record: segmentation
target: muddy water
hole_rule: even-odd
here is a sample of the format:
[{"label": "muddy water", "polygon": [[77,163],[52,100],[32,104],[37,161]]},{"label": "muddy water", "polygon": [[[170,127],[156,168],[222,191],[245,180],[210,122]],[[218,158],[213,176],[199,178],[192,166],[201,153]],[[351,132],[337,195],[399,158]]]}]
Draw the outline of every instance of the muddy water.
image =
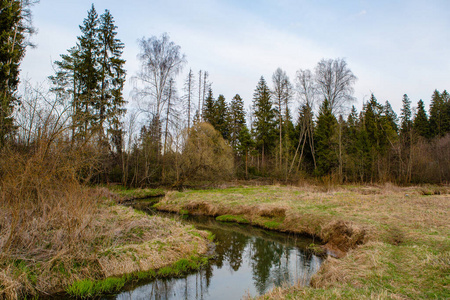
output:
[{"label": "muddy water", "polygon": [[291,284],[300,283],[304,285],[308,285],[312,276],[320,267],[322,260],[304,249],[313,241],[307,238],[277,233],[243,225],[224,223],[220,223],[209,217],[190,217],[183,220],[184,223],[193,224],[196,228],[209,230],[215,235],[217,245],[215,251],[216,255],[204,269],[181,278],[163,279],[154,281],[116,295],[113,299],[239,299],[246,295],[255,296],[264,294],[272,288],[286,283]]}]

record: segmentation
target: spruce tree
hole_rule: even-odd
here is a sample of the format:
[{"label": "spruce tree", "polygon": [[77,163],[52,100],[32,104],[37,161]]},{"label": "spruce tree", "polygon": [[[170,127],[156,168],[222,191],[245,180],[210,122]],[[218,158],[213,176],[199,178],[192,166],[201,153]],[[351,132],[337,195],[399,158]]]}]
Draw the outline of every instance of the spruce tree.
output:
[{"label": "spruce tree", "polygon": [[253,108],[254,118],[253,127],[256,145],[261,154],[263,171],[265,167],[265,157],[271,150],[273,148],[276,131],[275,115],[271,100],[271,94],[264,77],[261,77],[255,90],[253,97]]},{"label": "spruce tree", "polygon": [[315,134],[316,144],[317,174],[321,176],[328,174],[335,170],[338,165],[338,159],[336,150],[338,146],[337,141],[337,121],[335,117],[332,113],[329,101],[325,97],[325,99],[320,107]]},{"label": "spruce tree", "polygon": [[116,38],[117,33],[113,18],[108,9],[99,19],[93,4],[80,28],[82,34],[78,38],[77,45],[68,50],[68,54],[61,55],[61,60],[55,62],[56,70],[55,75],[49,77],[53,84],[52,89],[62,101],[68,99],[72,105],[73,140],[77,138],[84,139],[95,131],[103,144],[109,141],[102,139],[105,135],[105,130],[117,152],[121,152],[123,132],[121,118],[125,113],[123,91],[126,73],[124,69],[125,60],[121,58],[124,46],[122,42]]},{"label": "spruce tree", "polygon": [[430,136],[430,132],[429,123],[426,111],[425,112],[424,104],[422,100],[419,100],[418,105],[417,111],[415,117],[414,116],[413,128],[416,134],[425,138],[429,138]]},{"label": "spruce tree", "polygon": [[202,116],[203,121],[210,123],[214,128],[216,124],[215,122],[216,120],[216,110],[215,99],[214,99],[212,90],[211,87],[208,91],[208,94],[205,100],[205,102],[202,108],[203,110]]},{"label": "spruce tree", "polygon": [[400,114],[401,122],[401,126],[400,130],[403,135],[406,134],[411,130],[412,126],[412,122],[411,118],[412,118],[411,106],[411,102],[407,95],[405,93],[403,96],[402,103],[401,116]]},{"label": "spruce tree", "polygon": [[401,145],[401,160],[400,173],[404,182],[410,182],[411,178],[412,170],[412,157],[413,153],[412,148],[413,143],[412,138],[412,125],[411,114],[412,116],[411,107],[411,102],[405,93],[402,101],[403,105],[402,106],[400,119],[401,119],[400,137]]},{"label": "spruce tree", "polygon": [[446,90],[443,91],[442,94],[435,90],[432,96],[430,107],[430,115],[429,120],[431,132],[431,136],[434,137],[436,136],[441,137],[450,131],[450,96]]},{"label": "spruce tree", "polygon": [[96,107],[99,117],[99,126],[101,134],[103,134],[104,122],[108,120],[108,125],[107,132],[111,135],[111,139],[118,150],[122,133],[121,118],[126,112],[124,106],[126,102],[123,96],[123,90],[126,73],[124,69],[125,60],[121,58],[124,46],[120,40],[116,38],[117,33],[116,31],[117,27],[114,23],[114,19],[107,9],[104,14],[101,15],[98,33],[99,46],[100,50],[99,57],[99,69],[100,97]]},{"label": "spruce tree", "polygon": [[395,133],[398,133],[398,127],[397,122],[398,124],[398,118],[392,107],[389,102],[390,101],[386,101],[384,106],[383,109],[383,114],[385,121]]},{"label": "spruce tree", "polygon": [[227,110],[227,106],[224,95],[219,95],[215,104],[214,114],[215,112],[214,120],[214,128],[219,131],[224,139],[228,139],[229,135],[229,130],[227,114],[228,108]]},{"label": "spruce tree", "polygon": [[82,123],[81,134],[84,138],[88,135],[88,130],[98,126],[100,117],[95,111],[98,106],[100,95],[100,86],[99,82],[100,76],[98,69],[100,46],[98,39],[98,26],[99,22],[98,15],[93,4],[91,8],[88,12],[88,16],[84,19],[83,24],[79,26],[82,35],[78,37],[78,41],[80,48],[79,54],[80,58],[80,68],[79,72],[80,88],[80,101],[82,109],[81,116]]},{"label": "spruce tree", "polygon": [[246,124],[244,106],[244,102],[240,95],[236,94],[233,98],[228,109],[228,114],[227,112],[228,117],[229,129],[229,138],[232,148],[236,151],[239,144],[239,136],[243,128]]}]

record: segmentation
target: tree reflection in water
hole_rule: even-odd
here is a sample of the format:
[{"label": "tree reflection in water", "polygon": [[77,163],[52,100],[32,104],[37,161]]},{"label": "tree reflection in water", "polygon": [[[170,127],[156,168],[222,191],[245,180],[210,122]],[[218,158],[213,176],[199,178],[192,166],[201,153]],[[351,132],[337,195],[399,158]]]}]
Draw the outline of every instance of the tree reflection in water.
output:
[{"label": "tree reflection in water", "polygon": [[201,229],[210,230],[216,237],[216,255],[204,269],[183,278],[163,279],[154,281],[148,284],[140,286],[130,291],[124,292],[114,297],[118,299],[238,299],[247,294],[254,296],[263,294],[273,287],[284,283],[308,285],[311,277],[320,267],[321,259],[312,254],[305,251],[305,246],[310,244],[313,240],[274,233],[253,227],[234,224],[222,224],[210,218],[198,218],[194,220],[190,219],[185,221]]}]

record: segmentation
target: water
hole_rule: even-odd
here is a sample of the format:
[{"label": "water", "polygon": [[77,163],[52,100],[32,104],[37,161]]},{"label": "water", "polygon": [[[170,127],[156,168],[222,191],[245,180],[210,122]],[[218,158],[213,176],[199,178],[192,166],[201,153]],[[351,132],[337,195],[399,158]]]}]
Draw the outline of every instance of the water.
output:
[{"label": "water", "polygon": [[137,287],[131,290],[123,292],[113,297],[120,300],[131,299],[239,299],[247,295],[253,296],[262,295],[274,287],[286,283],[308,285],[313,274],[317,272],[320,267],[322,259],[306,251],[306,246],[313,242],[312,239],[272,232],[244,225],[215,222],[213,218],[203,217],[190,217],[183,222],[193,224],[196,228],[210,230],[216,237],[217,244],[215,251],[216,255],[204,269],[181,278],[161,279]]}]

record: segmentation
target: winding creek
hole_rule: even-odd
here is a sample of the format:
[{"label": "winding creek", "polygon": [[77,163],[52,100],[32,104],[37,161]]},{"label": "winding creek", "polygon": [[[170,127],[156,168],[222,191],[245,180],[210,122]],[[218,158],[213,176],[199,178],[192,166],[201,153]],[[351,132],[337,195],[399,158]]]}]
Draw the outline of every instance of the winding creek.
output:
[{"label": "winding creek", "polygon": [[211,259],[209,265],[201,270],[181,278],[161,279],[146,283],[105,299],[226,299],[239,299],[246,295],[253,296],[262,295],[274,287],[285,283],[292,284],[299,283],[303,285],[309,285],[311,277],[320,267],[322,259],[305,250],[307,245],[314,241],[308,238],[273,232],[250,226],[233,223],[220,223],[209,217],[190,216],[183,219],[183,223],[192,225],[199,229],[212,231],[216,238],[215,258]]}]

